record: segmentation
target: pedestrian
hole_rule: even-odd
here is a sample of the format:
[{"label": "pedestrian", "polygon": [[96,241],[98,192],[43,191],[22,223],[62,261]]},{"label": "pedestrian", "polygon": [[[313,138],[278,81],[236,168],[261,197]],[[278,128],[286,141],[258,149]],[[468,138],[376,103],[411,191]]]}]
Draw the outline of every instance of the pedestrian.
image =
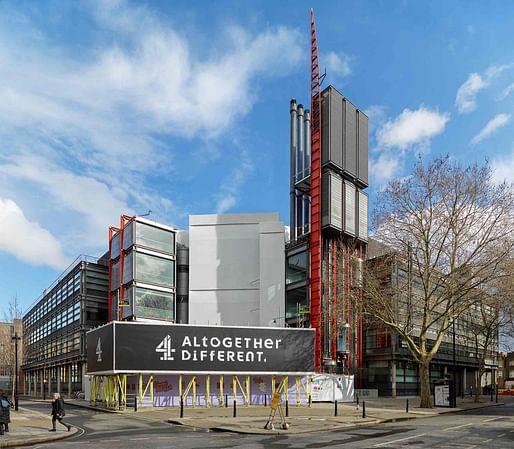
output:
[{"label": "pedestrian", "polygon": [[9,433],[9,428],[8,424],[10,423],[10,411],[11,403],[5,394],[2,391],[0,394],[0,435],[4,435],[4,431]]},{"label": "pedestrian", "polygon": [[66,427],[68,432],[70,431],[72,425],[66,424],[63,420],[65,413],[64,406],[64,402],[59,393],[53,393],[52,410],[52,429],[48,430],[54,432],[56,431],[56,421],[58,420],[60,424]]}]

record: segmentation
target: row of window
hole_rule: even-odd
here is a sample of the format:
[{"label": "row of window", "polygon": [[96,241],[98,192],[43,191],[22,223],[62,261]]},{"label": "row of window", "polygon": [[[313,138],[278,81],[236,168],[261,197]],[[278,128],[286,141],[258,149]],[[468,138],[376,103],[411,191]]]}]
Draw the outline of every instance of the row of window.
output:
[{"label": "row of window", "polygon": [[71,334],[57,338],[57,339],[37,345],[33,345],[25,348],[25,363],[29,363],[35,361],[39,361],[54,357],[74,351],[80,350],[80,332],[77,331]]},{"label": "row of window", "polygon": [[75,322],[80,320],[80,298],[74,303],[73,303],[63,310],[53,316],[48,318],[45,322],[38,326],[34,329],[26,331],[26,344],[29,345],[33,344],[59,330]]},{"label": "row of window", "polygon": [[60,284],[49,292],[26,316],[24,319],[24,323],[25,327],[29,327],[33,325],[48,313],[55,309],[60,304],[80,290],[81,275],[80,270],[66,282]]}]

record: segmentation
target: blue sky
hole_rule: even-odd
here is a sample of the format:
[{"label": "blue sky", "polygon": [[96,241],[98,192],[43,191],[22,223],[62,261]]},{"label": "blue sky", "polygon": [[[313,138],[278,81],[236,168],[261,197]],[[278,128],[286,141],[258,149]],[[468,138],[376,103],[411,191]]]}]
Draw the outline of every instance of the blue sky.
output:
[{"label": "blue sky", "polygon": [[461,162],[491,160],[497,180],[514,180],[514,50],[512,43],[514,12],[511,1],[484,2],[478,1],[327,1],[316,4],[299,1],[169,1],[135,2],[125,1],[0,1],[0,304],[3,309],[15,294],[25,310],[78,254],[100,255],[107,247],[107,226],[116,224],[121,213],[140,214],[152,209],[152,218],[185,229],[189,214],[278,211],[285,224],[288,220],[288,179],[289,99],[309,104],[309,7],[315,6],[321,66],[327,68],[327,80],[370,116],[370,194],[372,207],[374,194],[390,179],[407,175],[415,158],[448,153]]}]

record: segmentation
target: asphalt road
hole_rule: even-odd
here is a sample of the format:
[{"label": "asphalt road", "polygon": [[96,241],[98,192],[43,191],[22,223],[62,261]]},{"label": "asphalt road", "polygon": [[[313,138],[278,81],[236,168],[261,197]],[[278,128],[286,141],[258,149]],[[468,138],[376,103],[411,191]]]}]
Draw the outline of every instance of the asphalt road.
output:
[{"label": "asphalt road", "polygon": [[[75,436],[59,442],[35,446],[31,448],[43,448],[126,449],[167,449],[254,448],[286,449],[317,448],[462,448],[514,448],[514,402],[510,401],[505,405],[485,408],[427,418],[391,423],[349,431],[318,432],[309,434],[291,435],[243,435],[228,433],[198,431],[149,419],[140,415],[136,416],[103,413],[67,406],[67,420],[83,430]],[[22,406],[49,414],[48,404],[26,402]]]}]

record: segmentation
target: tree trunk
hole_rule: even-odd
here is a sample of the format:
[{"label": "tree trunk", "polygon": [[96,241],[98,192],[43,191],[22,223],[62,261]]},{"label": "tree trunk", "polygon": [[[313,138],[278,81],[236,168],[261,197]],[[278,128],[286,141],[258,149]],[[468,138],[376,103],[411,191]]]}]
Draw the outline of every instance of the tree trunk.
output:
[{"label": "tree trunk", "polygon": [[419,359],[420,393],[420,408],[432,408],[432,401],[430,389],[429,368],[430,363],[430,359],[423,357]]},{"label": "tree trunk", "polygon": [[480,402],[481,386],[483,374],[484,374],[485,370],[481,368],[479,368],[477,372],[477,377],[476,375],[477,380],[476,382],[475,397],[474,402],[476,403]]}]

